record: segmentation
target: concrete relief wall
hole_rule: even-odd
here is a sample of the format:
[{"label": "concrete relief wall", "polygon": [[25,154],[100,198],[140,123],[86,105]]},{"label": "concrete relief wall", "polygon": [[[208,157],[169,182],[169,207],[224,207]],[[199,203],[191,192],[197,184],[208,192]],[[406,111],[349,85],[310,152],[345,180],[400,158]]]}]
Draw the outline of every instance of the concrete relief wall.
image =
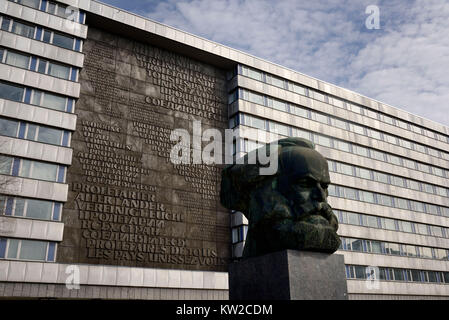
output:
[{"label": "concrete relief wall", "polygon": [[225,71],[149,45],[132,41],[89,27],[88,38],[84,45],[85,63],[80,76],[81,96],[76,105],[77,127],[72,139],[74,154],[72,166],[68,169],[69,196],[63,212],[64,238],[58,247],[57,262],[100,264],[196,270],[227,271],[226,264],[230,256],[230,233],[229,212],[219,204],[221,165],[175,165],[170,162],[170,150],[176,143],[169,140],[172,129],[186,129],[192,135],[193,120],[201,121],[203,129],[218,128],[223,132],[227,125],[227,115]]}]

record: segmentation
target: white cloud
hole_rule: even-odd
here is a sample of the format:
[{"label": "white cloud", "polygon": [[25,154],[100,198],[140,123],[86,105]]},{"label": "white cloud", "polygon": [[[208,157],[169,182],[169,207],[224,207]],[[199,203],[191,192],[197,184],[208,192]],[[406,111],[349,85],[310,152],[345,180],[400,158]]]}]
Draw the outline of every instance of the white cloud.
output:
[{"label": "white cloud", "polygon": [[[278,1],[262,0],[171,0],[155,5],[148,11],[140,13],[161,22],[247,52],[323,80],[327,81],[449,126],[449,34],[449,4],[444,0],[418,0],[402,2],[374,0],[354,1],[321,0],[307,1],[282,0]],[[365,7],[376,3],[380,8],[381,30],[367,30],[365,26]]]}]

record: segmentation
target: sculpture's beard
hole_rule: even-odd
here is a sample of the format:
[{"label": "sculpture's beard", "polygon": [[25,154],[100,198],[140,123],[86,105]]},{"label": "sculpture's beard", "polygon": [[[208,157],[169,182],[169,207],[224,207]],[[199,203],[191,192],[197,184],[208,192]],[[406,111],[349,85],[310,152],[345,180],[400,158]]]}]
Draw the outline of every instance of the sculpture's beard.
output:
[{"label": "sculpture's beard", "polygon": [[292,215],[296,221],[304,222],[312,224],[317,224],[325,226],[330,226],[337,230],[338,224],[330,206],[327,202],[311,202],[299,203],[296,201],[292,201],[291,206],[292,211]]}]

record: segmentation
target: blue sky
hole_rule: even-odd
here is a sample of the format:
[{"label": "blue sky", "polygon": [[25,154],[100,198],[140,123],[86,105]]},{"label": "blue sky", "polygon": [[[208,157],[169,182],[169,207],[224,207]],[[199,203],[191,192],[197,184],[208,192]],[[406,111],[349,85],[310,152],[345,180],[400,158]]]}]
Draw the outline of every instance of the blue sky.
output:
[{"label": "blue sky", "polygon": [[[232,47],[359,93],[443,124],[449,125],[449,1],[445,0],[239,0],[170,0],[166,1],[144,0],[101,0],[104,2],[228,46]],[[370,4],[379,7],[380,29],[368,29],[365,23],[370,14],[364,12]]]}]

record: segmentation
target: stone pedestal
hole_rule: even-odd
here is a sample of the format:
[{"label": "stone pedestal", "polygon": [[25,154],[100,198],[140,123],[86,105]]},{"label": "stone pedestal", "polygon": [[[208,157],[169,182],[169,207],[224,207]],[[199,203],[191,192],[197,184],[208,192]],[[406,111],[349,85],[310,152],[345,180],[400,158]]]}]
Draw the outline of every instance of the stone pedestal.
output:
[{"label": "stone pedestal", "polygon": [[344,259],[342,255],[290,250],[286,250],[257,257],[245,259],[229,265],[229,300],[347,300],[347,287],[345,273]]}]

